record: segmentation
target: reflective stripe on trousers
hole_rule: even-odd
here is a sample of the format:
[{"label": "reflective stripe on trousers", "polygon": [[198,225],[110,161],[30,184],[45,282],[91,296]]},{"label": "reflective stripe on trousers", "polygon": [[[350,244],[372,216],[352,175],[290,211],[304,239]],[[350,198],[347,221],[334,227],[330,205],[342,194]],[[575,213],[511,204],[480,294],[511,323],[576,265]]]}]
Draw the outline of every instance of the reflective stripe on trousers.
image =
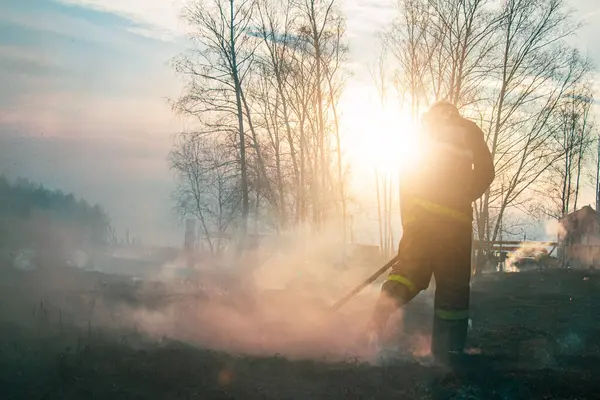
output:
[{"label": "reflective stripe on trousers", "polygon": [[452,310],[454,311],[439,309],[435,309],[435,316],[440,319],[452,321],[457,320],[461,320],[468,319],[469,317],[469,310]]},{"label": "reflective stripe on trousers", "polygon": [[[440,319],[449,321],[469,319],[469,309],[465,310],[447,310],[436,308],[434,312],[436,317]],[[390,274],[386,281],[390,281],[399,283],[406,287],[413,293],[417,292],[416,285],[412,281],[401,275],[397,274]]]}]

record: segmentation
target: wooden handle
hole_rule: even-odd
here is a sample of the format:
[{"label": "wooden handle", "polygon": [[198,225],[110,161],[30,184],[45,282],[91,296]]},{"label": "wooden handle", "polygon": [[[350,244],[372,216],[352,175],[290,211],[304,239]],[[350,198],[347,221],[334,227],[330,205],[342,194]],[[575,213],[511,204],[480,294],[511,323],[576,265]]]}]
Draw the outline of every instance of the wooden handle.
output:
[{"label": "wooden handle", "polygon": [[351,299],[355,296],[367,286],[373,282],[378,278],[390,268],[398,262],[398,258],[396,257],[387,263],[367,279],[341,299],[332,306],[332,310],[336,311],[344,305]]}]

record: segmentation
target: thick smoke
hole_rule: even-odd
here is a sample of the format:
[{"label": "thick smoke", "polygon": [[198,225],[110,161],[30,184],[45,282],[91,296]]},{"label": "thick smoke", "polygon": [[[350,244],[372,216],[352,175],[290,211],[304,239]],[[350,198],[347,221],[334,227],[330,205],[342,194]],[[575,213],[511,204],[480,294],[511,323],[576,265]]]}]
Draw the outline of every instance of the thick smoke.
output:
[{"label": "thick smoke", "polygon": [[[343,249],[333,230],[318,235],[303,233],[263,243],[257,251],[240,259],[227,255],[218,259],[200,261],[192,268],[187,268],[184,258],[144,269],[145,273],[132,275],[131,261],[112,265],[106,271],[107,255],[103,256],[94,269],[78,267],[78,261],[70,266],[41,268],[31,271],[13,269],[14,276],[3,282],[14,290],[15,305],[10,313],[0,317],[37,324],[43,310],[45,330],[59,332],[68,324],[89,331],[112,331],[128,343],[141,334],[155,340],[167,339],[185,342],[199,347],[251,355],[270,356],[278,354],[292,359],[347,360],[375,361],[376,348],[369,344],[366,329],[378,296],[382,279],[366,288],[343,307],[335,312],[331,309],[332,305],[376,271],[386,260],[374,259],[359,263],[352,263],[352,254],[343,255]],[[403,314],[400,310],[388,323],[395,342],[409,344],[415,357],[428,354],[429,336],[420,334],[404,337],[402,332]],[[93,258],[105,250],[98,249],[86,256]],[[431,292],[419,297],[430,301]]]},{"label": "thick smoke", "polygon": [[[546,242],[522,242],[518,249],[510,253],[504,262],[503,271],[510,273],[520,272],[522,270],[515,263],[524,258],[530,258],[535,259],[539,262],[543,258],[542,266],[553,267],[557,266],[558,260],[556,257],[557,253],[557,246],[553,245],[553,242],[560,241],[566,236],[566,229],[560,221],[554,220],[549,220],[545,226],[546,236],[553,239]],[[552,255],[547,253],[549,248],[552,249]],[[551,257],[542,257],[540,256],[553,256]]]},{"label": "thick smoke", "polygon": [[550,237],[555,238],[559,240],[563,239],[566,235],[567,231],[562,222],[554,219],[549,221],[546,224],[546,235]]},{"label": "thick smoke", "polygon": [[[375,259],[370,266],[344,268],[342,247],[330,235],[324,234],[318,237],[298,234],[285,240],[266,244],[262,247],[261,254],[253,266],[244,265],[244,260],[238,261],[231,260],[230,265],[199,265],[196,278],[186,278],[188,284],[181,284],[181,277],[169,280],[169,292],[173,294],[184,290],[183,294],[163,308],[156,310],[140,307],[130,309],[133,320],[140,327],[153,335],[170,337],[215,349],[257,355],[280,354],[291,358],[366,359],[371,355],[365,335],[365,329],[379,291],[379,284],[368,287],[340,310],[332,312],[331,305],[380,267]],[[171,272],[160,276],[176,276]]]},{"label": "thick smoke", "polygon": [[[262,245],[260,255],[253,255],[254,265],[245,265],[243,260],[231,259],[228,265],[199,265],[197,278],[177,278],[169,280],[168,291],[174,300],[163,308],[134,307],[127,310],[137,327],[156,337],[168,337],[205,347],[237,353],[267,356],[279,354],[292,359],[303,358],[335,361],[346,360],[377,361],[377,349],[368,341],[367,326],[380,291],[380,282],[366,288],[342,308],[334,312],[331,308],[333,304],[377,270],[383,260],[373,260],[362,265],[343,266],[343,250],[335,236],[326,232],[319,235],[299,234]],[[408,336],[402,331],[403,311],[398,311],[387,325],[393,344],[406,346],[403,355],[422,357],[429,353],[429,336],[420,332]],[[425,306],[431,306],[433,291],[429,290],[418,297]],[[172,272],[160,276],[178,276]]]}]

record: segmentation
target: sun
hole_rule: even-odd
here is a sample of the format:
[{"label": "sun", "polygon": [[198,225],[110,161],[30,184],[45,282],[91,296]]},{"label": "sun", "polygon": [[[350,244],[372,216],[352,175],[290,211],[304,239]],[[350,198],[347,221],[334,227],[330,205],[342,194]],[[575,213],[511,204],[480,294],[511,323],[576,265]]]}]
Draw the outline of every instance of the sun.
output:
[{"label": "sun", "polygon": [[386,175],[393,175],[408,172],[415,164],[418,161],[420,152],[420,144],[416,126],[408,115],[399,112],[394,112],[390,110],[383,110],[376,120],[374,118],[374,129],[369,135],[368,144],[364,153],[362,162],[373,167],[378,173]]},{"label": "sun", "polygon": [[344,101],[344,122],[347,134],[344,141],[345,151],[354,171],[371,178],[374,172],[386,176],[392,176],[408,172],[418,162],[420,155],[420,145],[417,125],[408,112],[404,112],[397,102],[388,101],[383,106],[380,101],[369,101],[369,97],[360,91]]}]

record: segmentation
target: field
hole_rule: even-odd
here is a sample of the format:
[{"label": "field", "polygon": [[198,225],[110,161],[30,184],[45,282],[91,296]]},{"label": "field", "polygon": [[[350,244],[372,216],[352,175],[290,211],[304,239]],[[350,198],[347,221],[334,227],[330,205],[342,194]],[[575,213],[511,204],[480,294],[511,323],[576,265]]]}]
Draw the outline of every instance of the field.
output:
[{"label": "field", "polygon": [[[600,275],[594,272],[562,270],[487,275],[473,283],[472,324],[469,341],[470,362],[461,369],[450,370],[428,364],[416,350],[387,364],[376,366],[340,350],[354,340],[363,314],[356,304],[349,306],[344,315],[329,318],[338,331],[314,334],[305,317],[302,325],[292,325],[293,314],[279,333],[290,340],[277,342],[274,335],[269,337],[270,349],[283,355],[269,355],[267,351],[248,351],[256,347],[252,327],[237,322],[238,333],[216,341],[213,336],[224,336],[224,331],[211,330],[209,319],[201,319],[191,327],[180,323],[199,313],[173,317],[173,307],[182,311],[190,302],[201,309],[213,301],[192,291],[175,295],[172,288],[138,283],[118,277],[64,269],[57,273],[7,271],[0,285],[0,399],[392,399],[600,399],[600,322],[597,317],[600,306]],[[422,344],[427,337],[431,312],[429,302],[424,296],[407,309],[403,319],[406,334],[400,342]],[[268,330],[265,314],[251,314],[251,301],[231,302],[229,307],[245,307],[259,326],[256,331]],[[139,309],[143,305],[147,317],[151,310],[162,310],[171,317],[159,321],[123,311]],[[327,348],[335,347],[334,356],[324,360]],[[301,343],[304,336],[310,344]]]}]

